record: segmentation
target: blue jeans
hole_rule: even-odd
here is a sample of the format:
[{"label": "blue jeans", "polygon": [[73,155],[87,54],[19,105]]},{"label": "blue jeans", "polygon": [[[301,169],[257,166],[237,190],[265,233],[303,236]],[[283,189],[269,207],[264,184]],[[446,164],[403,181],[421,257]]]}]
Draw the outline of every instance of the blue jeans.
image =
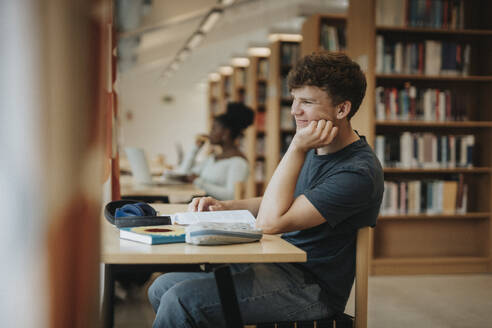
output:
[{"label": "blue jeans", "polygon": [[[234,264],[230,265],[242,317],[245,324],[253,324],[263,322],[270,322],[319,319],[333,315],[334,311],[327,306],[320,286],[306,278],[304,273],[298,268],[291,264],[272,264]],[[183,327],[225,327],[225,323],[214,276],[212,272],[197,272],[181,273],[167,273],[157,278],[148,291],[148,296],[156,314],[153,327],[179,328]]]}]

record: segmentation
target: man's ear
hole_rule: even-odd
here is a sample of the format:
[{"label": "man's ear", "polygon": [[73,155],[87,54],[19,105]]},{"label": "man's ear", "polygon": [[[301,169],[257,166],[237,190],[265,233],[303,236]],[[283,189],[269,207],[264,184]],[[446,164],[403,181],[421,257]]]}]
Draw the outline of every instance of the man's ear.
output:
[{"label": "man's ear", "polygon": [[351,108],[351,102],[349,101],[345,101],[336,106],[336,117],[339,121],[340,120],[347,117],[350,112]]}]

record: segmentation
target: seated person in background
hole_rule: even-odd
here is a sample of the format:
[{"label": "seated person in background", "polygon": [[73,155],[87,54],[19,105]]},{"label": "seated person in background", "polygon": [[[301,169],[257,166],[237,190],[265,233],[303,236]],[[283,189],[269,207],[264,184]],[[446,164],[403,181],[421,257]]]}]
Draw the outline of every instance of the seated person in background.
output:
[{"label": "seated person in background", "polygon": [[198,187],[206,191],[207,194],[219,200],[230,200],[234,198],[235,183],[246,181],[249,173],[249,167],[248,162],[245,157],[240,151],[238,147],[238,140],[245,128],[253,123],[254,113],[251,109],[241,103],[228,103],[226,113],[219,115],[214,118],[213,125],[208,138],[211,145],[220,146],[221,154],[210,154],[200,165],[195,165],[195,159],[199,151],[207,139],[207,137],[202,135],[196,138],[195,144],[190,153],[187,154],[177,172],[187,174],[189,174],[188,181],[192,182]]},{"label": "seated person in background", "polygon": [[[355,276],[356,235],[359,228],[375,225],[382,199],[384,185],[382,168],[370,146],[351,126],[350,119],[357,111],[364,97],[366,86],[365,77],[358,64],[342,53],[320,53],[307,56],[300,60],[287,77],[293,100],[291,112],[296,121],[296,134],[270,180],[263,197],[242,200],[220,201],[210,197],[195,198],[190,204],[190,211],[249,209],[257,218],[257,225],[265,233],[275,234],[283,233],[282,238],[306,251],[307,263],[263,263],[230,265],[242,316],[246,324],[327,318],[344,310]],[[212,273],[168,273],[158,277],[149,290],[149,298],[156,313],[154,327],[225,327],[216,285]]]}]

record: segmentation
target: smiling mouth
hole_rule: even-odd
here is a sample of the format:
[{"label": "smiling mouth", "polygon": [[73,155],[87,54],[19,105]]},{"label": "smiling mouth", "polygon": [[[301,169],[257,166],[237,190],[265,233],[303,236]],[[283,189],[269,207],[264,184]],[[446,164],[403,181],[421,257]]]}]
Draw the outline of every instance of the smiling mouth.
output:
[{"label": "smiling mouth", "polygon": [[299,126],[304,127],[302,126],[307,126],[309,121],[307,120],[296,120],[296,125]]}]

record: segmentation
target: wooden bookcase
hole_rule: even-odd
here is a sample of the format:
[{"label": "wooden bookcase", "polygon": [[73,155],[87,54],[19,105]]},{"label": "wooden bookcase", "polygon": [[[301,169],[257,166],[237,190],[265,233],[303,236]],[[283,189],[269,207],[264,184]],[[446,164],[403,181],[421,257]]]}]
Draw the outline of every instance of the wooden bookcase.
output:
[{"label": "wooden bookcase", "polygon": [[219,101],[220,97],[220,78],[217,73],[212,74],[218,76],[210,76],[208,83],[208,121],[207,123],[208,127],[207,131],[210,131],[212,126],[214,116],[218,114],[220,110],[220,105]]},{"label": "wooden bookcase", "polygon": [[[292,101],[286,82],[286,78],[288,73],[300,56],[300,41],[294,41],[290,38],[282,39],[281,37],[270,44],[269,72],[268,81],[267,99],[266,130],[266,164],[266,176],[265,181],[268,182],[275,170],[283,154],[286,150],[291,140],[295,133],[295,126],[293,119],[290,115],[290,109]],[[290,119],[292,123],[290,127],[286,128],[281,119]]]},{"label": "wooden bookcase", "polygon": [[[315,52],[326,50],[341,51],[346,51],[346,38],[345,34],[346,26],[346,15],[342,14],[316,14],[307,18],[303,24],[302,29],[302,33],[303,39],[301,43],[301,57]],[[333,37],[330,28],[332,28],[338,33]],[[327,44],[334,44],[336,47],[330,49]]]},{"label": "wooden bookcase", "polygon": [[228,73],[220,73],[219,88],[219,100],[218,98],[219,106],[219,112],[217,113],[225,113],[227,105],[228,102],[232,101],[233,93],[234,93],[233,88],[233,83],[232,72]]},{"label": "wooden bookcase", "polygon": [[253,125],[246,130],[246,151],[247,157],[250,167],[250,173],[246,187],[246,197],[256,197],[262,195],[265,187],[265,118],[267,110],[266,101],[266,93],[268,81],[268,56],[249,55],[250,64],[247,71],[247,99],[246,104],[252,108],[255,112],[255,120]]},{"label": "wooden bookcase", "polygon": [[[367,136],[373,146],[376,134],[385,136],[407,132],[417,133],[421,132],[453,136],[467,134],[474,135],[473,167],[443,168],[384,168],[385,180],[397,181],[433,179],[440,180],[452,179],[460,173],[468,186],[468,208],[465,214],[441,214],[385,215],[379,217],[377,226],[371,237],[371,256],[370,266],[372,274],[413,274],[491,272],[492,268],[492,150],[490,144],[492,134],[492,59],[492,2],[485,0],[463,1],[463,27],[458,29],[397,26],[377,26],[376,15],[377,0],[351,0],[347,18],[347,53],[360,64],[365,71],[368,85],[365,99],[359,113],[353,118],[353,126]],[[383,74],[377,72],[377,35],[383,36],[385,41],[424,43],[429,40],[470,45],[469,75],[454,76],[439,74]],[[432,121],[392,119],[376,120],[376,87],[404,88],[406,83],[422,89],[448,90],[457,102],[463,104],[464,117],[457,121]],[[440,4],[451,3],[441,0]]]},{"label": "wooden bookcase", "polygon": [[232,76],[232,94],[231,101],[236,102],[240,102],[245,103],[246,98],[247,84],[247,66],[234,66]]}]

